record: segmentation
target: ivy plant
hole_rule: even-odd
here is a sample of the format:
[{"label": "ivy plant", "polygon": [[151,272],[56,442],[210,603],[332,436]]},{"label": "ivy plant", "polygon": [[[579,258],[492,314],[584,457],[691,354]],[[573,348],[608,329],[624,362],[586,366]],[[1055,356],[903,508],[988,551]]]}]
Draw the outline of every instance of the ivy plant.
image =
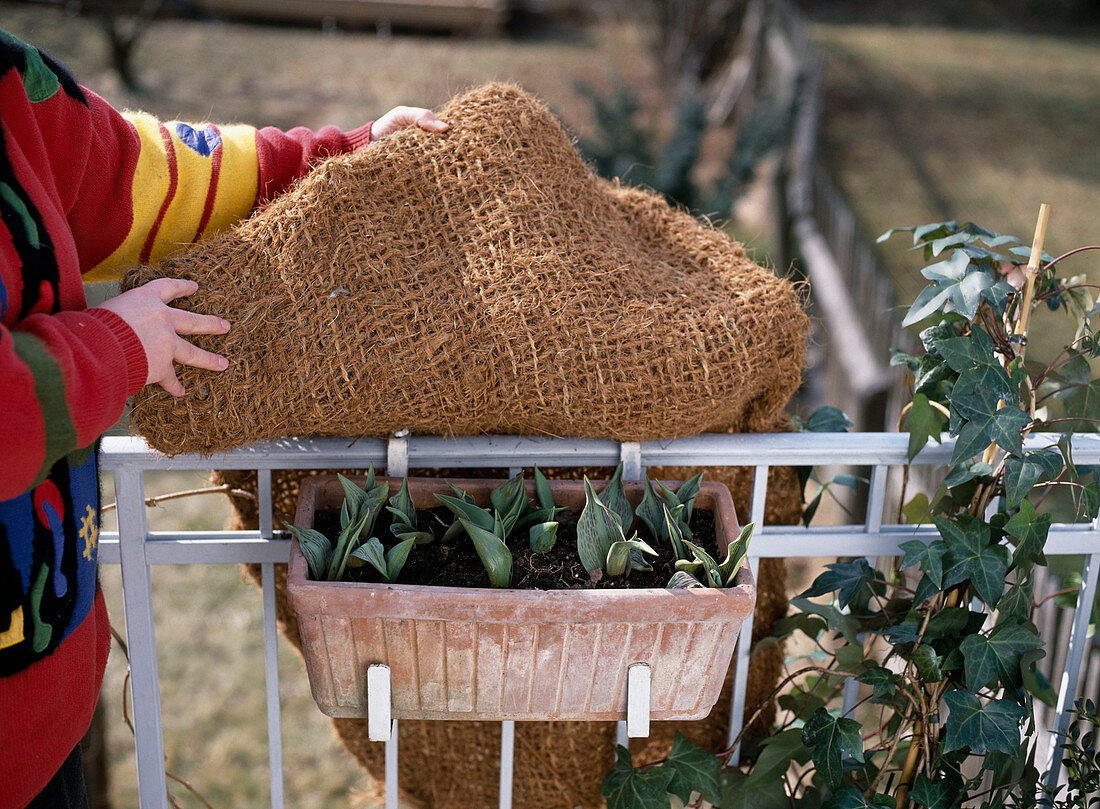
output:
[{"label": "ivy plant", "polygon": [[[1054,691],[1035,665],[1046,653],[1033,619],[1035,570],[1046,563],[1043,548],[1057,508],[1061,519],[1094,519],[1100,509],[1100,486],[1095,471],[1073,463],[1070,435],[1100,426],[1100,380],[1092,377],[1090,361],[1100,356],[1095,327],[1100,287],[1059,273],[1065,261],[1089,246],[1053,258],[1041,251],[1046,214],[1042,214],[1034,245],[968,223],[944,222],[890,231],[907,233],[927,264],[921,272],[929,283],[909,308],[904,323],[919,329],[921,351],[894,350],[893,362],[908,368],[912,399],[903,412],[911,460],[932,441],[955,438],[950,463],[936,492],[917,494],[898,510],[907,522],[935,527],[932,540],[908,539],[891,560],[843,559],[829,565],[792,603],[793,613],[775,623],[765,646],[798,634],[811,649],[773,695],[784,721],[752,751],[754,763],[734,768],[730,750],[692,754],[697,771],[686,786],[674,780],[672,759],[635,768],[624,750],[603,783],[610,809],[698,806],[814,809],[1009,808],[1051,805],[1084,807],[1096,788],[1094,736],[1075,730],[1063,749],[1078,786],[1059,796],[1045,796],[1039,782],[1034,704],[1053,701]],[[1075,333],[1059,356],[1041,361],[1027,351],[1033,311],[1040,307],[1067,312],[1075,318]],[[835,430],[849,426],[832,410],[825,410],[800,424]],[[859,687],[856,706],[842,714],[840,697],[848,683]],[[1096,707],[1080,705],[1078,711],[1093,716]]]}]

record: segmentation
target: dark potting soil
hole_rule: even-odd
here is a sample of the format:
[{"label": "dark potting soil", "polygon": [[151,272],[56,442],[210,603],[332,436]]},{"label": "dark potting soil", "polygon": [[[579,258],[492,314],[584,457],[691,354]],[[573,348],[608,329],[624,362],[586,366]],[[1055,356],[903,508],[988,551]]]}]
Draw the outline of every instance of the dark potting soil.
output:
[{"label": "dark potting soil", "polygon": [[[530,550],[528,528],[516,529],[506,543],[513,556],[511,589],[664,588],[675,571],[673,551],[656,543],[642,520],[636,520],[627,537],[634,531],[658,553],[657,557],[646,556],[646,560],[654,566],[652,571],[631,570],[628,577],[604,577],[593,586],[576,552],[576,522],[580,512],[567,511],[560,514],[555,546],[548,553],[540,554]],[[397,580],[398,584],[468,587],[490,587],[490,582],[472,540],[464,532],[446,544],[438,541],[453,521],[453,513],[444,507],[416,511],[419,530],[430,531],[436,538],[434,542],[414,546]],[[725,548],[716,549],[714,513],[710,511],[695,508],[689,524],[694,542],[720,561],[725,557]],[[340,532],[338,511],[321,511],[316,514],[314,527],[334,541]],[[391,515],[387,512],[378,517],[374,532],[387,550],[397,543],[390,530]],[[382,577],[373,566],[367,564],[349,571],[348,580],[361,582],[383,582]]]}]

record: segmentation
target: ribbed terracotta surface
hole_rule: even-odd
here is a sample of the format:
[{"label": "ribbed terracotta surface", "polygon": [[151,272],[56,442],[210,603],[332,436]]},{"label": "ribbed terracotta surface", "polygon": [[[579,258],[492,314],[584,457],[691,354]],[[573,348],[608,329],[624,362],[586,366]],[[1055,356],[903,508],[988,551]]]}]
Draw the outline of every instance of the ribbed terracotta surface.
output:
[{"label": "ribbed terracotta surface", "polygon": [[[391,668],[394,719],[612,720],[626,718],[626,668],[634,662],[646,662],[652,670],[651,717],[657,720],[704,718],[718,698],[742,621],[753,611],[755,588],[749,567],[743,567],[733,588],[680,590],[642,589],[537,591],[319,582],[308,581],[305,559],[293,543],[288,582],[288,600],[297,613],[312,693],[323,713],[336,717],[366,717],[366,673],[369,665],[382,662]],[[739,529],[728,489],[721,484],[703,483],[695,506],[715,512],[720,557]],[[316,477],[303,481],[295,524],[312,525],[315,511],[339,506],[343,493],[336,478]],[[444,480],[409,479],[410,492],[417,507],[436,506],[433,493],[450,493]],[[585,500],[581,481],[551,481],[556,504],[579,509]],[[452,481],[482,502],[500,481]],[[626,484],[627,496],[634,504],[642,496],[641,484]]]}]

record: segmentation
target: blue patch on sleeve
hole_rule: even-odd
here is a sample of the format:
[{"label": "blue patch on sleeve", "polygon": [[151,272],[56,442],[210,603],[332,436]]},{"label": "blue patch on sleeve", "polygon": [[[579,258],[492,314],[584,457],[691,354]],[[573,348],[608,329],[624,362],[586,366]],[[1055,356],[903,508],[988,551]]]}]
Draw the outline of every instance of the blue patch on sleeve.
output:
[{"label": "blue patch on sleeve", "polygon": [[176,125],[176,133],[182,142],[195,152],[204,157],[209,157],[221,144],[220,133],[213,127],[207,127],[201,130],[197,130],[185,123],[179,122]]}]

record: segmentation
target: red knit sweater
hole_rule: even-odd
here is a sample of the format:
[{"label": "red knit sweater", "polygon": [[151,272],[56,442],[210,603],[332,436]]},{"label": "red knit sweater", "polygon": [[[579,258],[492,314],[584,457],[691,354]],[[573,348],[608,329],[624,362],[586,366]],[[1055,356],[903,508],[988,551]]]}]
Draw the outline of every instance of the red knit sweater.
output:
[{"label": "red knit sweater", "polygon": [[164,123],[142,114],[119,114],[98,96],[79,86],[46,55],[0,30],[0,809],[22,809],[47,783],[88,728],[109,648],[107,615],[96,581],[99,504],[93,442],[120,417],[127,398],[142,387],[148,374],[143,350],[134,332],[113,312],[87,307],[82,281],[108,279],[135,262],[151,262],[228,226],[305,174],[313,160],[370,142],[370,124],[346,134],[331,126],[318,131]]}]

